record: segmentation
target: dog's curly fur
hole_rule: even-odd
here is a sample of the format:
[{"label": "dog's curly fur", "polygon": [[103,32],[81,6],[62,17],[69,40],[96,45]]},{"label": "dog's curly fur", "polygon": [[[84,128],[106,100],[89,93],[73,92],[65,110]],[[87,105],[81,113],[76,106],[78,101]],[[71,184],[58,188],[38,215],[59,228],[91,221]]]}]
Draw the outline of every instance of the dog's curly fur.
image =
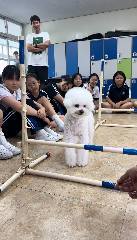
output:
[{"label": "dog's curly fur", "polygon": [[[83,88],[78,87],[74,87],[67,92],[64,99],[64,104],[67,109],[67,112],[65,116],[64,123],[64,138],[65,142],[70,143],[88,144],[92,145],[93,143],[94,129],[94,120],[92,112],[94,109],[93,99],[91,93],[87,90]],[[70,167],[76,166],[76,164],[79,166],[84,166],[88,164],[88,159],[89,151],[87,150],[82,149],[78,149],[76,155],[76,150],[73,148],[65,148],[65,152],[66,164]]]}]

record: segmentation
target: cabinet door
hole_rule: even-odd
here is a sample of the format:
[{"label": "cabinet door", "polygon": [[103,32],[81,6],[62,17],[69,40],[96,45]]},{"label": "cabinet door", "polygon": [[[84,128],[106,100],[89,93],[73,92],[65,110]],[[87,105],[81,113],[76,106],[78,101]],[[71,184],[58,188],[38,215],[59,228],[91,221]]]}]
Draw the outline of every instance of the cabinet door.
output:
[{"label": "cabinet door", "polygon": [[107,93],[110,85],[113,83],[113,79],[108,79],[110,80],[104,80],[104,84],[103,87],[104,85],[103,90],[104,94],[104,98],[106,98]]},{"label": "cabinet door", "polygon": [[137,58],[132,58],[132,78],[137,78]]},{"label": "cabinet door", "polygon": [[101,60],[99,61],[91,61],[91,74],[94,73],[96,73],[99,77],[100,79],[101,71]]},{"label": "cabinet door", "polygon": [[117,59],[117,39],[105,39],[104,42],[104,59],[107,60],[113,59]]},{"label": "cabinet door", "polygon": [[91,61],[97,61],[103,59],[103,40],[92,40],[91,43]]},{"label": "cabinet door", "polygon": [[137,78],[133,79],[132,78],[131,85],[131,97],[132,99],[136,99],[137,97]]},{"label": "cabinet door", "polygon": [[49,63],[48,72],[48,77],[50,78],[55,77],[55,68],[54,53],[54,44],[51,44],[48,49],[48,65]]},{"label": "cabinet door", "polygon": [[76,42],[67,42],[66,45],[66,64],[67,76],[68,74],[71,78],[74,73],[78,73],[78,43]]},{"label": "cabinet door", "polygon": [[130,79],[131,77],[131,58],[127,59],[123,59],[117,60],[117,70],[119,71],[123,71],[125,74],[127,79]]},{"label": "cabinet door", "polygon": [[117,70],[117,59],[112,59],[114,60],[105,60],[104,63],[104,79],[108,80],[106,79],[112,79],[113,77],[113,76]]},{"label": "cabinet door", "polygon": [[119,59],[123,58],[121,59],[126,58],[131,58],[132,53],[131,51],[132,37],[124,37],[126,38],[122,37],[124,38],[118,38],[117,41],[117,58]]},{"label": "cabinet door", "polygon": [[78,61],[79,73],[83,76],[89,76],[90,74],[90,41],[79,41],[78,44]]},{"label": "cabinet door", "polygon": [[133,36],[133,43],[132,52],[132,56],[133,58],[137,58],[137,36]]},{"label": "cabinet door", "polygon": [[131,79],[126,79],[126,82],[125,82],[130,88],[131,90]]},{"label": "cabinet door", "polygon": [[59,44],[55,44],[54,47],[55,64],[55,77],[61,77],[61,75],[66,75],[66,63],[65,48],[65,43],[61,43]]}]

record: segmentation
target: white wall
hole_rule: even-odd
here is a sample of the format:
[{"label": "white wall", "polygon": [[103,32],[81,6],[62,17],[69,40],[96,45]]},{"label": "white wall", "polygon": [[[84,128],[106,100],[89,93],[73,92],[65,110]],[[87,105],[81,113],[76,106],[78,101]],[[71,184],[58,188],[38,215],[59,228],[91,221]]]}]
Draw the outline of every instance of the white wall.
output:
[{"label": "white wall", "polygon": [[[134,9],[130,9],[103,13],[92,15],[84,16],[73,18],[54,21],[46,22],[41,23],[41,30],[43,31],[47,31],[49,34],[51,39],[51,43],[57,43],[66,42],[72,40],[86,37],[89,35],[96,33],[102,33],[103,35],[108,31],[115,31],[115,29],[122,30],[128,30],[137,31],[137,8],[132,8]],[[32,28],[30,24],[26,24],[23,28],[25,37],[30,33],[32,32]],[[28,59],[28,53],[25,47],[25,57],[26,65],[27,67]]]}]

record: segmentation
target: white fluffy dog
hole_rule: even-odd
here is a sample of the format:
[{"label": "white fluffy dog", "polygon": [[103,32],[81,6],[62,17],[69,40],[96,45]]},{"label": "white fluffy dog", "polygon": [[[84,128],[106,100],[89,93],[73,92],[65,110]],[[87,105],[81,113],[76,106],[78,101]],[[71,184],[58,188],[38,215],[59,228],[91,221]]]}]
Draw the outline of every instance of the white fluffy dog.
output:
[{"label": "white fluffy dog", "polygon": [[[65,116],[64,123],[64,139],[66,143],[71,143],[88,144],[92,145],[93,143],[94,129],[94,120],[92,112],[94,109],[93,99],[91,93],[87,90],[83,88],[78,87],[74,87],[67,92],[64,99],[64,104],[67,109],[67,112]],[[75,148],[65,148],[65,152],[66,164],[71,167],[76,166],[76,164],[79,166],[84,166],[88,164],[88,158],[89,152],[88,150],[80,149],[77,150],[77,155]]]}]

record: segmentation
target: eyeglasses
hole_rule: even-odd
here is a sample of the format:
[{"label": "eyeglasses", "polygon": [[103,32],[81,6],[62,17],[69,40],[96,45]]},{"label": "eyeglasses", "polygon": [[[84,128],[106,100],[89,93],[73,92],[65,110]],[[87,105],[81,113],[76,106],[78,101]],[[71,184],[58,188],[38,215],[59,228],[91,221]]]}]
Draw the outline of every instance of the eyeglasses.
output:
[{"label": "eyeglasses", "polygon": [[35,82],[26,86],[29,88],[31,88],[36,86],[37,82]]},{"label": "eyeglasses", "polygon": [[80,78],[76,78],[73,80],[80,81],[78,80],[82,81],[82,79]]}]

